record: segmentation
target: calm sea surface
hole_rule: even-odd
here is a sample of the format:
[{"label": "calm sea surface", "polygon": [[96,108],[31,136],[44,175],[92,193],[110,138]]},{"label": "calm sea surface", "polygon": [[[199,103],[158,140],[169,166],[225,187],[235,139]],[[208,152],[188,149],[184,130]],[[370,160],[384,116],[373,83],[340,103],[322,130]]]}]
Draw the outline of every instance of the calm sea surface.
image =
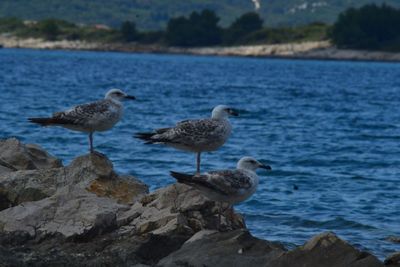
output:
[{"label": "calm sea surface", "polygon": [[110,131],[96,134],[94,142],[97,150],[107,155],[113,162],[117,171],[133,175],[150,185],[152,190],[174,182],[168,174],[169,170],[191,172],[195,171],[195,155],[162,146],[147,146],[132,137],[133,133],[172,125],[179,120],[208,117],[216,104],[226,104],[238,109],[242,116],[230,119],[234,129],[231,138],[220,150],[202,155],[202,170],[234,168],[238,159],[245,155],[252,156],[272,166],[273,172],[258,171],[261,179],[259,188],[252,198],[235,208],[245,216],[250,231],[258,237],[282,241],[289,248],[303,243],[314,235],[323,231],[333,231],[356,246],[369,251],[382,258],[400,249],[400,245],[384,240],[390,235],[400,236],[400,64],[380,63],[279,60],[221,57],[207,57],[87,52],[41,51],[0,49],[0,138],[14,136],[25,142],[39,144],[67,164],[76,156],[88,153],[87,135],[58,128],[42,128],[28,123],[26,118],[32,116],[45,116],[72,106],[102,98],[107,90],[114,87],[123,89],[137,97],[138,101],[126,102],[124,119]]}]

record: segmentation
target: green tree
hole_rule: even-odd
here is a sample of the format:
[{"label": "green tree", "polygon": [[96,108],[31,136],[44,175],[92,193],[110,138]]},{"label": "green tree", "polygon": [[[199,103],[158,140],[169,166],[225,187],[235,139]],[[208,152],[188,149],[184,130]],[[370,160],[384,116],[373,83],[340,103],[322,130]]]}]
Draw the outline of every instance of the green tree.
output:
[{"label": "green tree", "polygon": [[263,21],[257,13],[253,12],[249,12],[244,14],[233,22],[229,28],[225,31],[224,38],[224,43],[229,44],[240,43],[244,37],[252,33],[262,29]]},{"label": "green tree", "polygon": [[4,18],[0,18],[0,32],[12,32],[16,31],[20,29],[26,28],[26,27],[21,19],[13,17],[8,17]]},{"label": "green tree", "polygon": [[166,38],[166,42],[170,45],[183,46],[187,46],[191,45],[189,40],[191,37],[191,29],[190,24],[188,19],[182,16],[180,17],[173,18],[168,21],[165,38]]},{"label": "green tree", "polygon": [[335,44],[340,48],[367,49],[380,50],[400,50],[400,10],[386,5],[378,6],[373,4],[371,5],[366,5],[358,9],[351,8],[340,14],[337,20],[334,24],[330,34],[333,42]]},{"label": "green tree", "polygon": [[120,31],[121,31],[122,39],[127,42],[137,41],[139,36],[139,34],[136,28],[136,26],[134,22],[128,21],[126,21],[122,23]]},{"label": "green tree", "polygon": [[58,36],[60,33],[60,29],[55,19],[47,19],[40,22],[39,21],[38,28],[39,32],[43,35],[46,40],[50,40],[52,41],[56,40]]},{"label": "green tree", "polygon": [[199,14],[195,12],[192,13],[189,19],[191,24],[194,28],[192,39],[196,44],[202,46],[219,44],[221,41],[221,35],[222,31],[218,25],[219,20],[220,20],[214,12],[206,9]]},{"label": "green tree", "polygon": [[200,13],[196,12],[192,12],[189,18],[183,17],[179,17],[170,19],[167,26],[165,38],[166,38],[167,44],[171,45],[180,46],[210,46],[219,44],[221,41],[221,30],[218,25],[219,19],[214,11],[208,10],[204,10]]}]

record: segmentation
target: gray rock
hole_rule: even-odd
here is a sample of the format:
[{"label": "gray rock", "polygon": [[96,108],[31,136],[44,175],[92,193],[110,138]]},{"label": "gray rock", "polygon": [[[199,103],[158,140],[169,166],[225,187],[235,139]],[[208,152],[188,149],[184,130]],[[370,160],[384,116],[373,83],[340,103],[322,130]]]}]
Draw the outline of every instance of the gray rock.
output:
[{"label": "gray rock", "polygon": [[[243,218],[232,209],[209,200],[196,190],[186,185],[178,184],[165,187],[149,194],[147,186],[131,176],[119,176],[114,170],[111,161],[101,154],[94,154],[78,157],[66,167],[40,164],[48,160],[37,160],[46,157],[15,140],[10,139],[3,141],[2,146],[17,153],[2,152],[7,160],[0,161],[0,245],[0,266],[182,266],[261,266],[265,267],[320,266],[332,266],[367,267],[384,266],[374,256],[356,249],[331,233],[325,233],[315,237],[304,245],[288,252],[279,244],[258,239],[254,237],[246,230]],[[398,266],[398,255],[387,259],[388,266]]]},{"label": "gray rock", "polygon": [[6,139],[0,140],[0,165],[1,165],[15,171],[16,170],[24,170],[45,169],[62,167],[61,161],[48,153],[39,146],[34,144],[24,144],[15,138]]},{"label": "gray rock", "polygon": [[[195,267],[212,266],[228,267],[239,266],[265,266],[270,259],[277,258],[284,254],[285,250],[281,245],[258,239],[254,237],[245,229],[219,233],[200,232],[187,241],[181,248],[160,261],[157,266],[191,266]],[[302,266],[300,265],[290,265],[293,266]]]},{"label": "gray rock", "polygon": [[70,184],[83,184],[84,186],[88,186],[90,182],[96,179],[112,179],[117,177],[117,175],[114,171],[112,162],[105,156],[101,154],[97,153],[93,153],[77,157],[65,169],[67,182]]},{"label": "gray rock", "polygon": [[20,238],[20,240],[16,240],[15,235],[8,238],[0,234],[0,267],[3,264],[7,266],[86,266],[127,266],[144,265],[153,266],[162,258],[179,248],[185,240],[185,239],[178,235],[169,237],[152,235],[138,236],[128,233],[121,235],[114,231],[89,238],[88,235],[84,240],[76,239],[66,240],[59,236],[55,236],[40,240],[32,240]]},{"label": "gray rock", "polygon": [[122,203],[132,203],[139,198],[148,192],[148,186],[131,176],[118,176],[113,169],[113,166],[110,160],[104,156],[99,154],[89,154],[75,159],[66,167],[53,168],[49,169],[29,170],[10,172],[0,175],[0,199],[4,199],[0,206],[0,210],[26,202],[39,200],[53,195],[58,189],[68,185],[74,185],[83,188],[100,196],[105,196],[116,199]]},{"label": "gray rock", "polygon": [[385,266],[394,267],[400,267],[400,252],[397,252],[390,255],[386,258],[384,262]]},{"label": "gray rock", "polygon": [[63,181],[65,174],[62,168],[53,169],[33,170],[11,172],[0,176],[0,199],[3,199],[7,205],[1,205],[0,210],[20,204],[27,201],[36,201],[50,196],[55,193],[58,187],[66,186],[67,182]]},{"label": "gray rock", "polygon": [[[236,230],[225,233],[209,233],[203,234],[200,232],[187,241],[181,248],[160,261],[157,266],[222,266],[230,267],[237,266],[289,267],[296,266],[318,267],[322,266],[327,267],[357,267],[380,267],[384,265],[376,258],[370,254],[358,250],[340,239],[332,233],[324,233],[313,238],[303,246],[291,251],[287,251],[280,245],[252,237],[246,230]],[[200,239],[197,235],[201,235]]]},{"label": "gray rock", "polygon": [[[15,171],[15,169],[8,165],[9,164],[5,162],[1,162],[1,158],[0,161],[0,176],[4,174],[9,173]],[[8,166],[10,167],[5,167]],[[5,165],[7,166],[4,166]]]},{"label": "gray rock", "polygon": [[[132,206],[118,204],[115,200],[107,198],[101,198],[77,186],[67,186],[52,196],[35,202],[29,202],[4,210],[0,214],[0,243],[7,247],[9,253],[19,256],[18,266],[41,265],[56,265],[93,266],[111,265],[124,266],[131,266],[137,264],[154,265],[161,259],[180,248],[195,232],[207,227],[217,228],[217,210],[214,203],[206,199],[197,191],[185,185],[177,185],[164,188],[142,198],[140,202],[135,202]],[[229,215],[224,221],[226,227],[240,228],[243,224],[241,216],[224,212]],[[18,251],[22,244],[25,250]],[[235,221],[231,222],[232,217]]]},{"label": "gray rock", "polygon": [[[281,245],[252,237],[246,229],[235,229],[220,233],[215,224],[215,204],[202,197],[195,189],[182,185],[165,187],[142,198],[141,202],[135,202],[132,206],[118,204],[115,200],[99,197],[79,187],[67,187],[52,197],[39,201],[26,203],[0,212],[0,260],[14,266],[63,266],[67,265],[80,266],[131,266],[139,264],[165,266],[247,266],[281,267],[304,266],[311,267],[324,266],[331,267],[342,266],[367,267],[384,266],[374,256],[356,249],[331,233],[325,233],[315,237],[303,246],[291,251],[286,251]],[[236,222],[230,222],[231,216],[226,216],[226,224],[237,228]],[[189,224],[189,220],[197,220],[199,223]],[[193,213],[194,209],[200,213]]]},{"label": "gray rock", "polygon": [[385,239],[388,241],[394,243],[399,243],[400,245],[400,236],[389,236]]},{"label": "gray rock", "polygon": [[154,234],[164,234],[175,231],[187,232],[192,234],[204,229],[210,229],[231,230],[244,228],[245,224],[243,218],[239,215],[234,213],[231,208],[224,207],[221,213],[221,224],[219,224],[219,206],[214,202],[207,199],[197,190],[182,184],[175,184],[158,190],[151,194],[144,197],[141,201],[142,207],[135,208],[142,210],[139,218],[134,219],[131,223],[135,228],[141,234],[150,232]]},{"label": "gray rock", "polygon": [[117,227],[116,220],[117,216],[124,211],[129,210],[128,206],[119,204],[114,200],[107,198],[101,198],[78,187],[68,186],[58,191],[55,195],[35,202],[29,202],[4,210],[0,212],[0,230],[6,234],[23,232],[28,233],[31,238],[40,238],[60,234],[66,238],[82,238],[89,235],[96,235]]},{"label": "gray rock", "polygon": [[316,267],[322,266],[327,267],[382,267],[383,265],[376,257],[366,252],[362,252],[340,239],[334,233],[329,232],[318,235],[314,237],[304,245],[286,253],[275,259],[271,260],[264,266],[277,267],[299,266]]}]

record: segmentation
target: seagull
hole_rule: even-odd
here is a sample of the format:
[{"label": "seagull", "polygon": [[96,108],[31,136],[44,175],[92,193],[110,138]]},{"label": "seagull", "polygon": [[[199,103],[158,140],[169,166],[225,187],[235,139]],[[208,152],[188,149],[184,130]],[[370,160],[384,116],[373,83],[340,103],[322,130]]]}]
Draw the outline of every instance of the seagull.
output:
[{"label": "seagull", "polygon": [[192,120],[187,120],[177,123],[175,127],[156,129],[154,132],[138,133],[133,137],[144,140],[146,144],[164,144],[175,148],[181,150],[197,153],[197,164],[196,173],[200,174],[200,158],[201,152],[208,151],[215,151],[226,142],[231,132],[232,128],[228,120],[228,116],[238,116],[237,112],[231,108],[225,105],[218,105],[213,109],[211,118]]},{"label": "seagull", "polygon": [[119,89],[111,89],[106,94],[104,99],[94,102],[75,106],[65,111],[57,112],[52,115],[52,117],[42,118],[27,118],[31,122],[36,123],[42,126],[60,126],[72,130],[88,133],[89,137],[90,153],[94,153],[93,144],[93,133],[99,131],[105,131],[110,129],[122,118],[123,112],[123,105],[120,101],[127,99],[137,99],[133,96],[128,95]]},{"label": "seagull", "polygon": [[214,201],[227,203],[231,206],[247,199],[256,191],[259,181],[259,179],[255,171],[259,168],[263,168],[271,171],[271,167],[263,164],[251,157],[243,157],[238,161],[236,170],[220,170],[207,172],[203,174],[192,175],[171,171],[170,175],[176,179],[178,183],[183,183],[193,187],[199,190],[208,198]]}]

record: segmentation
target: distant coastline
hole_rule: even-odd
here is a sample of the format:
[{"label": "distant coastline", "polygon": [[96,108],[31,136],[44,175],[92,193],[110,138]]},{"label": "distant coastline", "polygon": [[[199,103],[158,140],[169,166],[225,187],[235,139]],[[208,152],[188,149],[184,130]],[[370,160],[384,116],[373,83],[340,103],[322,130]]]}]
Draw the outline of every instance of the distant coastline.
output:
[{"label": "distant coastline", "polygon": [[70,50],[103,51],[140,53],[188,54],[197,55],[232,56],[255,57],[285,58],[296,59],[338,60],[373,61],[383,61],[400,62],[400,53],[395,53],[376,51],[336,49],[329,41],[316,41],[296,43],[259,45],[234,46],[224,47],[210,47],[190,48],[172,47],[157,45],[152,45],[117,43],[107,43],[63,40],[61,41],[48,41],[36,38],[28,38],[24,39],[11,36],[0,36],[0,47],[7,48],[19,48],[42,49],[57,50],[55,49]]}]

